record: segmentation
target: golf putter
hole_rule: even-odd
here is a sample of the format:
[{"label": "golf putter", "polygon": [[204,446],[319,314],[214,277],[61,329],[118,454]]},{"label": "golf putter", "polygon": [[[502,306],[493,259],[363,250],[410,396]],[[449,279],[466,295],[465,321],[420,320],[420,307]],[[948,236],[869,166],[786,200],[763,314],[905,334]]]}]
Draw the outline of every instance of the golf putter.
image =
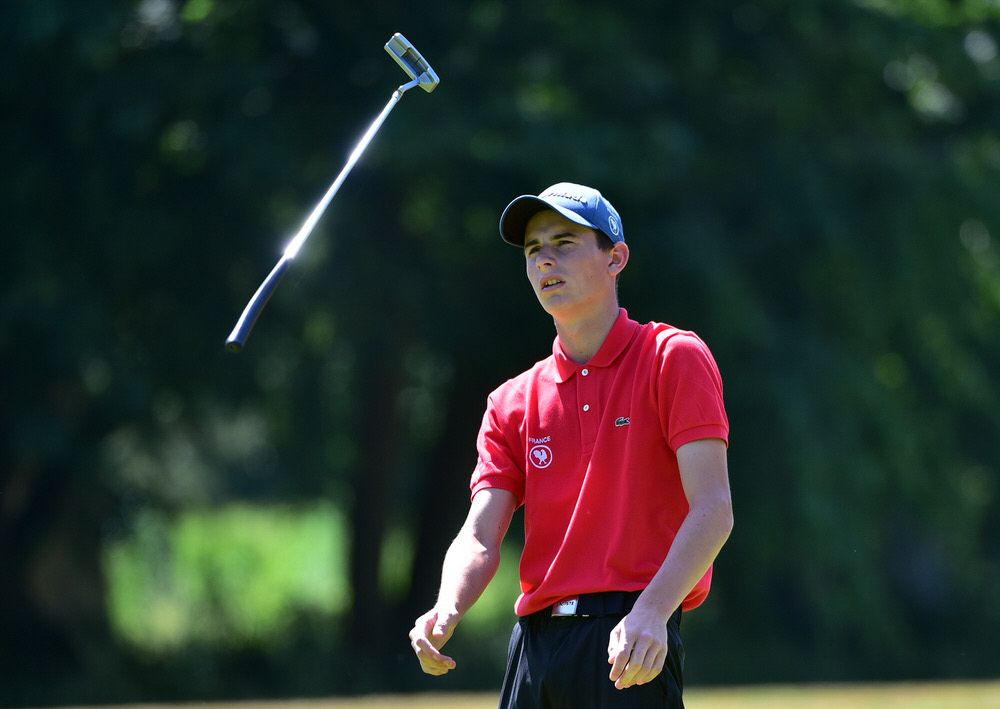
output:
[{"label": "golf putter", "polygon": [[409,41],[400,33],[396,33],[385,46],[386,51],[394,58],[401,68],[427,92],[432,92],[439,82],[439,77]]},{"label": "golf putter", "polygon": [[438,84],[440,79],[423,57],[403,35],[396,32],[384,47],[412,80],[398,87],[379,115],[372,123],[355,147],[343,169],[305,221],[299,231],[286,247],[281,258],[251,298],[227,339],[226,346],[231,353],[241,352],[256,321],[294,259],[309,236],[330,202],[393,108],[406,91],[418,85],[430,94]]}]

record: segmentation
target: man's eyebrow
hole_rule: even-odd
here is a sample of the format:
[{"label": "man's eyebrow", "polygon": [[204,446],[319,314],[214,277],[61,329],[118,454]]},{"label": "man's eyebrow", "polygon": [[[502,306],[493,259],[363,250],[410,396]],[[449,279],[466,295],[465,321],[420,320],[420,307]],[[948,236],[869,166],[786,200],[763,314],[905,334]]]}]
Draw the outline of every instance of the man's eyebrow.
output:
[{"label": "man's eyebrow", "polygon": [[[553,240],[568,237],[575,237],[579,239],[580,235],[572,231],[565,231],[551,235],[550,239]],[[541,239],[537,238],[526,239],[524,243],[525,248],[530,245],[541,244]]]}]

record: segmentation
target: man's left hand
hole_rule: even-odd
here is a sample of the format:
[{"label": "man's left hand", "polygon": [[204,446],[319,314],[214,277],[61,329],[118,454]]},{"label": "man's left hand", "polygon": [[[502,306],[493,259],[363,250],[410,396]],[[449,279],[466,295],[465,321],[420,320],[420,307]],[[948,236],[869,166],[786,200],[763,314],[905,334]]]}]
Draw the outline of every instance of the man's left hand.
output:
[{"label": "man's left hand", "polygon": [[668,652],[668,645],[666,623],[658,613],[647,612],[637,607],[630,613],[624,617],[611,633],[608,649],[608,662],[612,665],[610,678],[618,689],[623,689],[636,685],[642,685],[652,680],[662,671]]}]

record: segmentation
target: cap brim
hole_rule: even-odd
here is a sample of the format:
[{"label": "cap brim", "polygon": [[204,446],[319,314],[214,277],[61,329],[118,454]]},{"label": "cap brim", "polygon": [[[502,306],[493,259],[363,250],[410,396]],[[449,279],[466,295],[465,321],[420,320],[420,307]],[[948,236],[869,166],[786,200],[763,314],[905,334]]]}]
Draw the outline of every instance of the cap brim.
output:
[{"label": "cap brim", "polygon": [[534,215],[546,209],[551,209],[573,222],[592,229],[599,230],[596,226],[569,210],[533,195],[523,195],[513,200],[504,211],[500,220],[499,230],[504,241],[518,247],[524,247],[525,232],[527,224]]}]

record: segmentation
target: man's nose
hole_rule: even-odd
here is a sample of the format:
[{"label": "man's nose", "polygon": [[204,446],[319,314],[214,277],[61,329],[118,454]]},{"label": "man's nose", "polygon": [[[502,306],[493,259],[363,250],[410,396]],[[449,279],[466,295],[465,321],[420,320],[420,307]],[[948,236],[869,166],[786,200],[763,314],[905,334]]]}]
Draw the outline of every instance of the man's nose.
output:
[{"label": "man's nose", "polygon": [[540,268],[552,266],[556,263],[554,248],[550,246],[541,246],[536,255],[536,266]]}]

